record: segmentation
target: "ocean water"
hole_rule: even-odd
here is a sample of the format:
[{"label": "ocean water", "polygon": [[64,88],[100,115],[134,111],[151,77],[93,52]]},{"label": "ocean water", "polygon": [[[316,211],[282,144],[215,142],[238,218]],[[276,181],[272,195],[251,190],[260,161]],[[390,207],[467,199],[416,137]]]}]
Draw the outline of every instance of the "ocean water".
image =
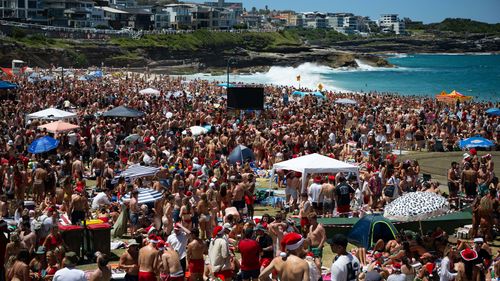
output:
[{"label": "ocean water", "polygon": [[[236,82],[283,85],[292,85],[299,88],[299,83],[296,79],[297,74],[301,76],[300,86],[316,90],[319,83],[323,84],[325,90],[339,90],[359,92],[375,91],[397,93],[405,95],[433,96],[444,90],[448,92],[455,90],[465,95],[472,95],[478,100],[500,102],[500,54],[458,54],[454,55],[444,54],[418,54],[414,55],[394,54],[387,58],[396,67],[392,68],[380,68],[370,66],[358,61],[360,67],[355,69],[350,68],[334,69],[312,63],[306,63],[296,67],[271,67],[268,72],[248,75],[230,75],[230,82]],[[198,74],[191,77],[226,81],[226,76],[211,76],[207,74]]]}]

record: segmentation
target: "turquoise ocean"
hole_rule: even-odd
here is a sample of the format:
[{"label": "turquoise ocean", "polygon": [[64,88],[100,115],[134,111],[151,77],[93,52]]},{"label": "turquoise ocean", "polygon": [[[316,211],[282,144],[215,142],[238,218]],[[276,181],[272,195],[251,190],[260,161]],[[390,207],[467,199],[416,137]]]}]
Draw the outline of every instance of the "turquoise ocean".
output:
[{"label": "turquoise ocean", "polygon": [[[283,85],[292,85],[299,88],[299,82],[295,80],[297,75],[301,76],[300,86],[312,89],[317,89],[317,85],[321,83],[326,90],[365,92],[371,91],[397,93],[404,95],[433,96],[444,90],[448,92],[455,90],[465,95],[470,95],[479,100],[486,101],[500,102],[500,54],[492,54],[393,54],[386,57],[395,68],[380,68],[370,66],[357,60],[359,67],[355,69],[351,68],[334,69],[312,63],[306,63],[296,67],[273,67],[267,72],[244,75],[230,75],[230,82],[236,82]],[[200,78],[226,81],[226,76],[211,76],[207,74],[198,74],[191,78]]]}]

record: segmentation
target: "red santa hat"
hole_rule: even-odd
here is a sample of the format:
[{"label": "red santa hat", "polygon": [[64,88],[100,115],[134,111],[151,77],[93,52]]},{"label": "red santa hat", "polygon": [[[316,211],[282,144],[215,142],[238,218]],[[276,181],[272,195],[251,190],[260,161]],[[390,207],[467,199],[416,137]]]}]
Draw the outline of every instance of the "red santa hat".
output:
[{"label": "red santa hat", "polygon": [[314,183],[321,183],[322,179],[320,176],[316,176],[314,179]]},{"label": "red santa hat", "polygon": [[286,234],[283,238],[281,242],[281,251],[285,252],[287,250],[295,250],[302,246],[302,245],[304,241],[303,237],[300,234],[293,232]]},{"label": "red santa hat", "polygon": [[163,241],[159,241],[157,245],[157,249],[160,250],[164,250],[165,248],[165,242]]},{"label": "red santa hat", "polygon": [[213,231],[212,235],[214,239],[216,237],[223,234],[224,232],[224,228],[221,226],[216,226],[213,230]]},{"label": "red santa hat", "polygon": [[470,154],[475,155],[477,154],[477,150],[474,148],[472,148],[469,150]]},{"label": "red santa hat", "polygon": [[328,180],[333,181],[335,180],[335,175],[329,175],[328,178]]},{"label": "red santa hat", "polygon": [[158,237],[154,234],[150,234],[148,237],[149,242],[155,244],[156,244],[160,241],[158,241]]}]

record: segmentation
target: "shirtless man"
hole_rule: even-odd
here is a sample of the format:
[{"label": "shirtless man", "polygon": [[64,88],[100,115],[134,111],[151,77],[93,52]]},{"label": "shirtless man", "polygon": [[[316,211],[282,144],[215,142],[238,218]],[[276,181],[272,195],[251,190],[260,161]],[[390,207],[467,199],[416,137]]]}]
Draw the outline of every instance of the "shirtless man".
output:
[{"label": "shirtless man", "polygon": [[[291,188],[296,190],[297,192],[297,197],[299,193],[299,191],[301,188],[301,173],[296,172],[294,176],[291,181]],[[297,202],[298,198],[298,196],[296,200]]]},{"label": "shirtless man", "polygon": [[291,171],[287,176],[286,187],[285,189],[286,201],[291,207],[291,211],[295,209],[298,197],[298,193],[297,189],[292,186],[293,180],[295,176],[295,172]]},{"label": "shirtless man", "polygon": [[139,264],[139,281],[157,281],[156,276],[157,263],[158,255],[158,251],[156,248],[158,241],[156,235],[150,235],[149,240],[149,244],[143,247],[139,251],[139,256],[138,260]]},{"label": "shirtless man", "polygon": [[33,191],[36,203],[40,203],[41,202],[44,196],[45,188],[45,181],[47,177],[47,172],[43,167],[42,163],[39,162],[36,169],[35,170],[33,176]]},{"label": "shirtless man", "polygon": [[232,193],[233,197],[233,206],[240,212],[244,209],[245,205],[244,195],[245,193],[244,184],[240,182],[235,187]]},{"label": "shirtless man", "polygon": [[21,249],[17,255],[16,260],[11,267],[6,270],[8,270],[7,275],[7,279],[5,280],[15,280],[26,281],[31,280],[29,266],[28,267],[29,261],[29,254],[27,250],[25,249]]},{"label": "shirtless man", "polygon": [[478,188],[479,196],[482,196],[488,193],[490,183],[491,183],[492,178],[492,174],[487,168],[485,164],[480,164],[480,169],[479,169],[477,178],[478,182]]},{"label": "shirtless man", "polygon": [[460,188],[460,176],[458,173],[458,163],[456,162],[451,162],[451,167],[448,171],[447,177],[448,181],[449,195],[451,197],[451,201],[455,202],[455,206],[458,207],[458,192]]},{"label": "shirtless man", "polygon": [[323,247],[326,240],[326,233],[323,225],[318,223],[317,216],[314,212],[309,214],[308,219],[309,217],[310,227],[307,237],[309,244],[309,250],[313,253],[315,258],[322,258]]},{"label": "shirtless man", "polygon": [[279,256],[274,258],[271,262],[265,269],[261,270],[261,272],[259,276],[259,280],[262,281],[270,281],[274,280],[270,278],[270,275],[274,272],[272,271],[276,271],[278,276],[277,276],[279,280],[282,280],[283,267],[285,263],[285,259],[283,257]]},{"label": "shirtless man", "polygon": [[71,201],[69,207],[68,214],[71,219],[72,224],[75,225],[84,220],[85,220],[86,215],[88,208],[88,203],[87,199],[83,194],[84,191],[82,187],[78,187],[73,191],[75,192],[71,197]]},{"label": "shirtless man", "polygon": [[192,241],[188,244],[187,249],[188,268],[190,273],[190,281],[203,281],[204,265],[204,253],[207,251],[206,246],[200,238],[198,229],[193,229],[191,232]]},{"label": "shirtless man", "polygon": [[328,177],[328,182],[324,183],[322,186],[320,196],[323,196],[324,201],[323,204],[323,213],[325,217],[332,217],[333,210],[334,206],[335,192],[335,176],[331,175],[329,176]]},{"label": "shirtless man", "polygon": [[28,250],[31,255],[34,252],[36,244],[36,237],[37,239],[35,232],[31,231],[30,223],[28,222],[23,222],[21,229],[20,237],[21,241],[21,245]]},{"label": "shirtless man", "polygon": [[464,166],[464,171],[462,171],[462,174],[461,178],[462,182],[462,191],[464,191],[467,197],[474,198],[477,196],[477,172],[475,171],[471,168],[471,165],[468,161]]},{"label": "shirtless man", "polygon": [[96,155],[91,164],[91,170],[93,170],[96,177],[96,186],[98,189],[102,188],[102,182],[103,184],[102,175],[103,174],[105,167],[105,163],[101,157],[102,157],[101,152],[97,152]]},{"label": "shirtless man", "polygon": [[309,223],[308,215],[312,212],[312,205],[310,201],[308,199],[308,194],[306,193],[302,193],[301,196],[301,202],[299,208],[299,213],[301,229],[304,235],[307,235]]},{"label": "shirtless man", "polygon": [[74,178],[75,179],[79,179],[83,178],[84,170],[82,161],[80,160],[78,155],[75,154],[74,159],[72,165],[72,174]]},{"label": "shirtless man", "polygon": [[106,281],[111,280],[112,272],[111,273],[111,268],[108,264],[109,260],[107,255],[106,254],[102,254],[98,256],[97,261],[98,268],[91,274],[89,281]]},{"label": "shirtless man", "polygon": [[138,201],[138,197],[139,191],[135,188],[131,193],[131,198],[129,203],[129,207],[130,213],[129,212],[130,226],[130,231],[131,235],[134,235],[137,229],[137,227],[139,223],[139,215],[141,211],[139,207]]},{"label": "shirtless man", "polygon": [[125,277],[125,281],[138,281],[139,268],[138,261],[139,244],[134,240],[130,240],[128,244],[128,249],[121,255],[119,263],[119,268],[124,270],[126,273]]},{"label": "shirtless man", "polygon": [[170,245],[166,244],[165,249],[161,257],[161,261],[163,272],[160,273],[160,281],[184,281],[184,272],[181,265],[179,255]]},{"label": "shirtless man", "polygon": [[301,235],[294,232],[285,235],[281,243],[281,250],[286,253],[285,261],[283,266],[280,281],[309,281],[309,265],[304,259],[306,252],[303,247],[304,240]]},{"label": "shirtless man", "polygon": [[201,232],[201,239],[205,239],[209,237],[210,237],[211,227],[210,221],[211,222],[209,207],[207,196],[204,192],[201,196],[201,200],[197,203],[196,209],[199,215],[199,224]]}]

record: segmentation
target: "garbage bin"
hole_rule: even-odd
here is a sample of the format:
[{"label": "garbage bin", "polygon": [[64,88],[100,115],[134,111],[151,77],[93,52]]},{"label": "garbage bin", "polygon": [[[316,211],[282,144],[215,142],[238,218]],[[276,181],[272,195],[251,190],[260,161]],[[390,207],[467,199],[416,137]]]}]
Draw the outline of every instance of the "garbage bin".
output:
[{"label": "garbage bin", "polygon": [[59,224],[59,229],[62,235],[62,236],[64,243],[69,247],[68,251],[72,251],[76,253],[78,255],[76,256],[81,256],[81,247],[83,244],[83,227],[76,225],[65,225]]},{"label": "garbage bin", "polygon": [[92,249],[91,249],[94,253],[98,251],[110,255],[111,231],[111,226],[106,223],[101,223],[99,224],[87,225],[87,230],[89,231]]}]

